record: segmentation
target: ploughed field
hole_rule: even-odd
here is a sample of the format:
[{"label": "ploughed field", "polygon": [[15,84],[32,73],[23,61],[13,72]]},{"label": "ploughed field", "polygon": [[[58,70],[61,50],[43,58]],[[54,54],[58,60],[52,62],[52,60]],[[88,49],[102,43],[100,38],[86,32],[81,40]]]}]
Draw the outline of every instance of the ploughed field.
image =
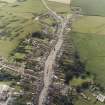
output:
[{"label": "ploughed field", "polygon": [[[40,0],[23,0],[23,2],[8,2],[8,0],[5,0],[5,2],[1,0],[0,1],[0,56],[8,57],[15,48],[17,47],[21,40],[22,40],[28,35],[32,32],[39,31],[41,30],[41,27],[37,21],[34,21],[34,19],[37,15],[42,13],[46,11],[46,10],[43,6]],[[48,2],[49,6],[54,7],[55,10],[59,12],[65,12],[69,11],[69,5],[68,8],[65,8],[65,5],[63,4],[53,2]]]}]

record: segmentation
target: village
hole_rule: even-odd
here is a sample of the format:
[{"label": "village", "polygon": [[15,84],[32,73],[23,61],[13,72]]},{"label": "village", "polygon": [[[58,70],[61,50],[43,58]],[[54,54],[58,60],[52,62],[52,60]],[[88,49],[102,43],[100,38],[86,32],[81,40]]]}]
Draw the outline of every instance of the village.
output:
[{"label": "village", "polygon": [[[71,32],[73,28],[73,23],[77,20],[81,19],[85,15],[81,15],[82,11],[81,7],[70,7],[70,0],[65,1],[63,0],[49,0],[47,1],[50,5],[54,3],[62,6],[68,6],[70,10],[70,13],[63,11],[65,12],[60,11],[56,12],[48,6],[46,5],[46,1],[40,2],[40,7],[47,9],[41,9],[44,11],[34,13],[35,9],[31,11],[31,9],[27,10],[27,6],[26,4],[30,3],[32,5],[35,1],[35,3],[39,3],[39,1],[27,0],[0,0],[0,8],[2,11],[0,15],[0,46],[1,50],[0,51],[0,105],[75,105],[76,99],[84,100],[82,102],[89,102],[93,105],[105,105],[105,89],[99,85],[95,81],[95,76],[86,70],[85,69],[85,62],[80,60],[80,55],[74,44],[73,40],[71,36]],[[24,5],[25,5],[27,11],[23,11],[19,13]],[[4,11],[3,6],[9,9]],[[10,12],[12,7],[14,11]],[[14,12],[19,11],[16,13]],[[4,45],[1,44],[6,44]],[[21,5],[21,9],[20,8]]]}]

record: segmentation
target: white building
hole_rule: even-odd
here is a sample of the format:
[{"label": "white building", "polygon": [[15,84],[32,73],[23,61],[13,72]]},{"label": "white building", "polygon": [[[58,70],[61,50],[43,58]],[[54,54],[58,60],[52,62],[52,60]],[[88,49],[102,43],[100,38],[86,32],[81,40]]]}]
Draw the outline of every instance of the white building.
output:
[{"label": "white building", "polygon": [[101,102],[105,102],[105,96],[101,94],[100,94],[98,95],[97,95],[96,99]]},{"label": "white building", "polygon": [[9,95],[9,91],[10,87],[7,85],[2,85],[1,83],[0,88],[0,101],[6,101],[6,99],[7,99]]},{"label": "white building", "polygon": [[70,4],[70,0],[47,0],[49,1],[53,1],[62,3],[69,4]]}]

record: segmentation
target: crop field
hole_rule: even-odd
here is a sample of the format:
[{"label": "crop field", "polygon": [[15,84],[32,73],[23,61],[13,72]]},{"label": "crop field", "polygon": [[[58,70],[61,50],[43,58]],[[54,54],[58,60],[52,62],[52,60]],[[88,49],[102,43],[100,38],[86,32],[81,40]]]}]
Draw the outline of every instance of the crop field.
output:
[{"label": "crop field", "polygon": [[89,15],[94,15],[98,16],[96,15],[101,16],[105,16],[105,0],[71,0],[71,5],[75,7],[81,7],[82,11],[82,14]]},{"label": "crop field", "polygon": [[[8,0],[4,2],[1,0],[0,1],[0,56],[8,57],[13,50],[18,46],[19,42],[25,38],[30,32],[34,32],[37,31],[41,29],[41,27],[37,21],[34,21],[34,19],[37,15],[42,13],[46,11],[46,10],[41,3],[40,0],[26,0],[23,2],[8,2]],[[66,9],[64,4],[56,3],[54,3],[48,2],[49,6],[51,6],[51,8],[53,8],[58,12],[65,12],[69,11],[69,4],[68,6],[66,5],[67,8]],[[55,8],[58,7],[60,8]]]}]

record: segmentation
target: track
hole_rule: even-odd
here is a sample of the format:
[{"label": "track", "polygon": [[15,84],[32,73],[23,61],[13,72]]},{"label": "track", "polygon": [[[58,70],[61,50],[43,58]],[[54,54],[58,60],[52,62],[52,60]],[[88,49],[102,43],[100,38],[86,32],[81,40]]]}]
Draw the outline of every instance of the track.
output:
[{"label": "track", "polygon": [[65,20],[60,16],[55,13],[57,12],[55,12],[49,8],[44,0],[41,0],[43,4],[46,8],[47,10],[48,8],[48,11],[52,14],[53,18],[55,18],[58,23],[59,21],[58,25],[58,29],[56,35],[57,33],[58,38],[57,42],[55,46],[51,51],[46,61],[45,60],[44,75],[44,86],[39,97],[39,105],[44,105],[44,104],[46,100],[46,98],[48,94],[49,85],[52,83],[53,71],[54,73],[53,67],[55,63],[55,60],[57,55],[60,50],[63,43],[63,33],[66,26],[68,22],[69,18],[68,16]]}]

